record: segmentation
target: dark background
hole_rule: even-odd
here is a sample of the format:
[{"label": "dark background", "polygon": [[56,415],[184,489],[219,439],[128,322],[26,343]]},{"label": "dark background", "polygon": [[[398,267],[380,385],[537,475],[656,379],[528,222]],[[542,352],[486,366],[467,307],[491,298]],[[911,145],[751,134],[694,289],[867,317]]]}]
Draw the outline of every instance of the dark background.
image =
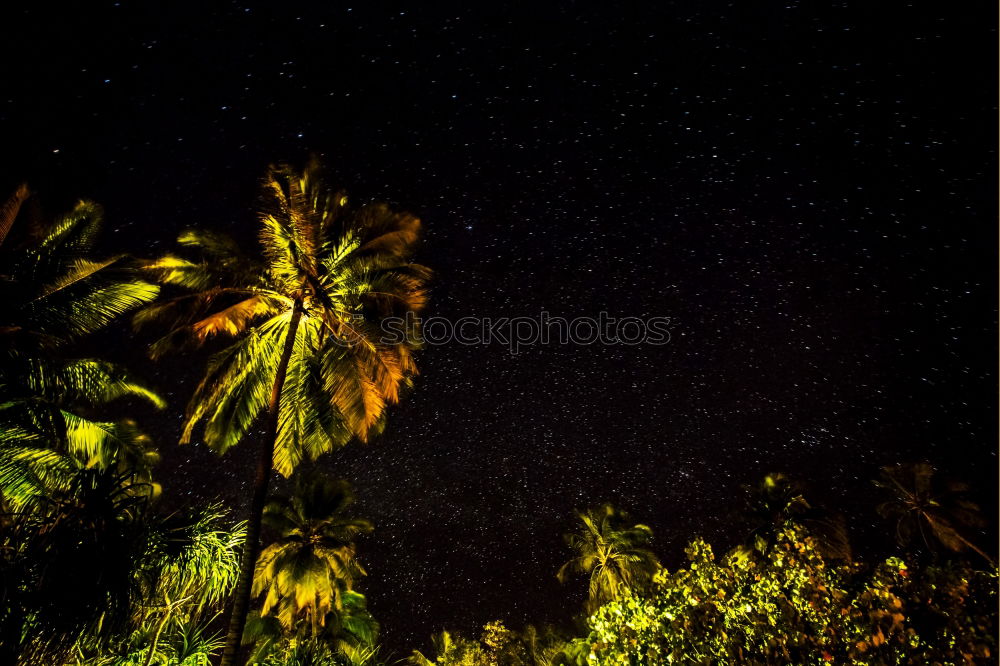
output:
[{"label": "dark background", "polygon": [[[0,183],[6,191],[27,178],[52,213],[85,196],[106,205],[110,243],[149,257],[167,250],[183,226],[216,226],[253,243],[256,187],[268,162],[320,154],[355,201],[384,199],[421,215],[428,231],[420,260],[437,270],[431,314],[443,316],[640,316],[670,316],[673,338],[667,346],[533,346],[512,357],[503,346],[439,346],[422,353],[419,384],[378,441],[329,455],[321,467],[358,485],[359,510],[378,526],[360,548],[370,575],[365,587],[389,648],[404,653],[444,626],[469,632],[498,617],[512,625],[568,618],[583,600],[583,587],[562,588],[555,579],[573,509],[612,499],[652,526],[668,567],[679,566],[684,543],[701,533],[723,548],[744,535],[737,512],[741,486],[777,469],[807,480],[815,500],[848,511],[858,551],[877,552],[886,545],[870,480],[884,463],[925,459],[974,484],[991,517],[996,509],[996,17],[986,3],[733,3],[697,2],[479,2],[79,3],[76,9],[40,1],[4,11]],[[202,446],[176,447],[181,412],[203,357],[143,363],[137,340],[123,355],[171,399],[171,410],[142,417],[165,451],[160,477],[170,504],[220,497],[242,508],[254,453],[246,444],[220,460]],[[995,524],[980,540],[994,544]]]}]

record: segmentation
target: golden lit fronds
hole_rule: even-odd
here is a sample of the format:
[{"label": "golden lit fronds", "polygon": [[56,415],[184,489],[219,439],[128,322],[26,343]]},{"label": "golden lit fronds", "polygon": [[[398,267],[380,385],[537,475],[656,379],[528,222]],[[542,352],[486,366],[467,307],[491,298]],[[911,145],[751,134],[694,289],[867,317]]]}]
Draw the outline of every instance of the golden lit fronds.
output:
[{"label": "golden lit fronds", "polygon": [[21,183],[17,188],[10,196],[0,209],[0,245],[4,242],[17,216],[24,201],[30,196],[30,192],[26,183]]},{"label": "golden lit fronds", "polygon": [[119,281],[108,276],[108,278],[91,276],[86,285],[79,285],[79,290],[63,290],[30,303],[25,309],[27,323],[36,330],[69,338],[78,337],[92,333],[105,327],[123,315],[154,300],[159,292],[159,288],[152,284],[140,281]]},{"label": "golden lit fronds", "polygon": [[338,411],[330,408],[317,359],[317,349],[324,334],[323,323],[314,318],[304,318],[300,323],[286,373],[285,383],[280,398],[278,420],[278,433],[274,453],[274,469],[284,476],[289,476],[301,461],[314,459],[329,450],[332,442],[344,442],[352,436]]},{"label": "golden lit fronds", "polygon": [[73,473],[79,468],[76,462],[68,455],[46,448],[38,448],[15,444],[2,446],[0,461],[0,496],[13,511],[23,511],[46,503],[46,498],[55,492],[66,491]]},{"label": "golden lit fronds", "polygon": [[154,261],[143,264],[142,270],[152,273],[161,284],[183,287],[189,289],[207,289],[213,286],[213,276],[206,263],[190,261],[174,255],[167,255]]},{"label": "golden lit fronds", "polygon": [[183,441],[190,441],[197,423],[205,422],[205,442],[222,452],[238,441],[267,406],[292,322],[296,323],[278,404],[274,468],[288,476],[297,465],[358,437],[365,441],[382,429],[387,405],[397,402],[417,371],[412,352],[419,344],[419,325],[410,322],[406,339],[386,345],[381,324],[385,318],[418,311],[426,305],[429,270],[409,261],[420,235],[419,219],[377,203],[351,210],[345,195],[324,185],[317,162],[311,162],[302,172],[287,165],[270,166],[262,182],[259,239],[263,261],[254,270],[228,238],[201,231],[184,232],[181,247],[200,253],[201,259],[168,255],[146,266],[162,283],[192,292],[155,304],[135,318],[137,324],[167,323],[167,332],[151,349],[153,356],[224,336],[237,338],[230,348],[215,355],[189,406]]},{"label": "golden lit fronds", "polygon": [[269,320],[227,348],[212,357],[205,375],[195,391],[189,404],[181,443],[188,443],[198,422],[206,418],[204,442],[220,454],[241,440],[260,413],[268,404],[277,364],[278,357],[289,314],[284,313]]},{"label": "golden lit fronds", "polygon": [[224,334],[231,336],[239,335],[250,323],[261,317],[277,314],[282,308],[272,298],[256,295],[208,316],[191,325],[192,333],[201,340],[205,340],[215,335]]},{"label": "golden lit fronds", "polygon": [[365,345],[359,344],[352,348],[347,346],[331,345],[321,359],[323,375],[327,379],[326,388],[331,406],[340,413],[351,431],[363,442],[367,441],[371,435],[380,432],[386,401],[386,397],[372,378],[372,367],[355,353]]},{"label": "golden lit fronds", "polygon": [[84,259],[78,259],[73,261],[66,273],[44,286],[40,294],[35,300],[39,300],[77,284],[114,264],[120,260],[121,256],[99,261],[92,261]]},{"label": "golden lit fronds", "polygon": [[408,213],[395,212],[385,204],[377,203],[368,205],[358,210],[354,222],[356,228],[364,230],[364,241],[358,251],[360,255],[375,254],[394,257],[397,261],[409,257],[415,249],[421,233],[421,224],[418,218]]},{"label": "golden lit fronds", "polygon": [[[198,348],[213,338],[238,337],[262,320],[285,312],[287,299],[272,293],[256,293],[232,289],[210,289],[153,304],[137,314],[133,319],[133,324],[137,329],[163,322],[173,325],[166,335],[155,341],[150,348],[150,356],[155,359],[170,351],[189,348]],[[219,301],[233,304],[216,309]],[[234,298],[240,299],[233,303]]]},{"label": "golden lit fronds", "polygon": [[344,267],[325,279],[324,284],[330,283],[328,291],[342,302],[373,309],[381,316],[404,316],[408,312],[418,313],[425,307],[428,299],[427,283],[431,275],[430,269],[417,264],[400,265],[384,261],[383,257],[352,260],[349,267]]},{"label": "golden lit fronds", "polygon": [[0,387],[0,459],[6,462],[0,477],[0,493],[26,501],[25,490],[31,486],[43,495],[64,490],[64,482],[81,469],[115,470],[145,479],[159,458],[148,437],[130,420],[109,420],[98,417],[117,401],[130,398],[142,400],[158,408],[166,406],[163,399],[130,375],[125,369],[110,362],[94,359],[57,360],[49,356],[31,356],[9,349],[4,360],[4,375]]},{"label": "golden lit fronds", "polygon": [[[110,469],[129,474],[138,479],[148,479],[151,470],[159,461],[159,456],[148,436],[141,432],[134,422],[127,420],[116,422],[94,421],[65,410],[57,409],[53,413],[62,431],[63,443],[56,449],[44,422],[36,418],[36,427],[26,429],[6,424],[0,433],[0,495],[20,508],[41,497],[47,497],[64,490],[75,473],[84,468]],[[44,419],[48,414],[36,412],[32,415]],[[18,415],[4,414],[5,420]]]},{"label": "golden lit fronds", "polygon": [[152,301],[158,295],[159,287],[138,278],[133,266],[121,255],[99,260],[88,257],[102,224],[101,208],[89,202],[81,202],[46,231],[41,238],[11,259],[9,269],[10,281],[22,288],[11,291],[13,317],[20,328],[39,339],[57,343],[88,334],[105,327],[118,317]]},{"label": "golden lit fronds", "polygon": [[318,176],[318,166],[314,161],[300,174],[287,165],[272,165],[265,176],[260,214],[262,224],[260,239],[264,253],[270,261],[272,272],[281,279],[294,279],[316,274],[318,257],[322,242],[322,231],[337,209],[333,196],[322,183]]},{"label": "golden lit fronds", "polygon": [[91,421],[63,410],[63,417],[65,422],[69,453],[84,462],[86,466],[106,468],[121,463],[127,463],[127,467],[135,469],[151,469],[159,460],[159,454],[152,448],[150,438],[139,430],[134,421],[109,422]]},{"label": "golden lit fronds", "polygon": [[59,218],[53,226],[47,229],[39,247],[44,252],[50,252],[58,249],[65,253],[91,251],[103,224],[103,208],[94,202],[82,200],[75,204],[72,210]]},{"label": "golden lit fronds", "polygon": [[243,258],[242,253],[237,243],[230,236],[217,232],[201,229],[186,229],[179,234],[177,241],[180,246],[197,248],[208,256],[225,261],[231,261],[238,258]]},{"label": "golden lit fronds", "polygon": [[268,215],[261,218],[262,223],[260,237],[263,252],[267,260],[269,273],[286,289],[294,289],[295,285],[300,284],[303,276],[302,267],[298,260],[298,253],[290,226],[274,216]]}]

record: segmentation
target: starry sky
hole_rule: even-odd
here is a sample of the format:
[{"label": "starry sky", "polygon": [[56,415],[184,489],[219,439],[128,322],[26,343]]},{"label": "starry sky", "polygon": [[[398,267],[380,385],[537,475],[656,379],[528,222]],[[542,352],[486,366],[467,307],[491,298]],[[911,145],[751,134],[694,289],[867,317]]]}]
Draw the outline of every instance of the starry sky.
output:
[{"label": "starry sky", "polygon": [[[667,566],[679,564],[683,544],[697,533],[725,546],[742,536],[737,512],[740,487],[776,469],[805,479],[817,500],[847,511],[861,552],[882,538],[870,480],[883,463],[927,459],[974,484],[987,507],[996,506],[996,162],[995,17],[985,5],[849,2],[578,2],[201,2],[28,3],[5,11],[1,186],[28,179],[53,211],[82,196],[105,204],[110,244],[149,257],[167,250],[184,226],[212,226],[253,242],[256,186],[268,162],[321,156],[355,201],[384,200],[420,215],[427,229],[419,260],[436,270],[431,314],[444,317],[593,316],[670,317],[672,340],[664,346],[532,346],[513,357],[503,345],[438,345],[421,353],[418,385],[376,443],[348,447],[322,460],[320,467],[357,484],[360,512],[374,520],[378,531],[361,544],[371,608],[383,624],[386,645],[402,654],[444,626],[470,632],[495,617],[512,624],[564,620],[576,610],[584,590],[557,584],[554,573],[567,554],[560,540],[576,509],[610,499],[653,527]],[[238,508],[251,474],[252,446],[218,459],[202,446],[176,447],[180,414],[203,359],[145,362],[138,341],[121,332],[115,348],[171,400],[171,411],[140,416],[165,451],[160,476],[170,502],[199,502],[219,496]]]}]

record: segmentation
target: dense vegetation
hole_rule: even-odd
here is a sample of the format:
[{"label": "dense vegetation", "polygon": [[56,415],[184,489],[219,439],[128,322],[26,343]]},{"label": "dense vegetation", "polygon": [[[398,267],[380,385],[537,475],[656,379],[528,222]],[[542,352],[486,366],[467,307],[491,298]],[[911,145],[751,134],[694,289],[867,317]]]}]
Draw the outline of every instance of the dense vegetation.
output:
[{"label": "dense vegetation", "polygon": [[[414,376],[418,329],[389,345],[378,335],[383,318],[422,309],[429,270],[410,261],[420,231],[417,219],[376,203],[352,209],[345,194],[326,188],[314,163],[300,173],[286,166],[271,168],[263,182],[258,255],[246,254],[234,240],[215,232],[193,229],[180,234],[180,252],[148,261],[98,253],[102,209],[85,201],[52,221],[44,218],[24,185],[0,209],[4,310],[0,423],[0,663],[95,666],[241,664],[269,666],[366,665],[401,661],[379,650],[380,627],[361,592],[366,574],[356,541],[375,527],[352,512],[353,490],[347,482],[317,475],[302,464],[355,439],[373,437]],[[942,480],[928,463],[885,467],[875,481],[886,497],[875,510],[897,537],[898,552],[871,562],[856,557],[843,517],[810,504],[799,484],[777,473],[744,490],[743,512],[750,529],[744,542],[720,556],[703,539],[691,539],[683,566],[665,566],[654,550],[652,530],[608,503],[581,511],[566,528],[567,563],[553,575],[587,580],[587,597],[570,601],[565,626],[509,628],[499,621],[487,623],[480,636],[436,634],[427,653],[416,650],[402,660],[411,664],[519,665],[566,664],[995,664],[997,633],[997,572],[990,555],[975,542],[984,520],[962,484]],[[198,438],[219,453],[239,444],[259,447],[244,523],[217,504],[167,512],[156,479],[157,448],[132,416],[143,409],[169,409],[163,399],[128,369],[82,350],[93,336],[127,319],[152,334],[151,359],[208,348],[207,366],[186,411],[183,442]],[[289,494],[268,496],[272,471],[291,478]]]}]

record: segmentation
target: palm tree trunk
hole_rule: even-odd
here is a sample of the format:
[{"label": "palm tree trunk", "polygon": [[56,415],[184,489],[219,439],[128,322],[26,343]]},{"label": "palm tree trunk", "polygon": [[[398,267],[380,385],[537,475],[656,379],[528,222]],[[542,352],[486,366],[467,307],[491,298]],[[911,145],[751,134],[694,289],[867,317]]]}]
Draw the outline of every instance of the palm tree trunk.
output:
[{"label": "palm tree trunk", "polygon": [[260,537],[262,516],[273,466],[273,457],[278,431],[280,398],[295,340],[298,325],[302,312],[300,302],[295,302],[283,350],[276,372],[268,409],[267,433],[261,448],[257,465],[240,573],[235,593],[221,666],[236,666],[249,607],[255,566],[260,550]]}]

